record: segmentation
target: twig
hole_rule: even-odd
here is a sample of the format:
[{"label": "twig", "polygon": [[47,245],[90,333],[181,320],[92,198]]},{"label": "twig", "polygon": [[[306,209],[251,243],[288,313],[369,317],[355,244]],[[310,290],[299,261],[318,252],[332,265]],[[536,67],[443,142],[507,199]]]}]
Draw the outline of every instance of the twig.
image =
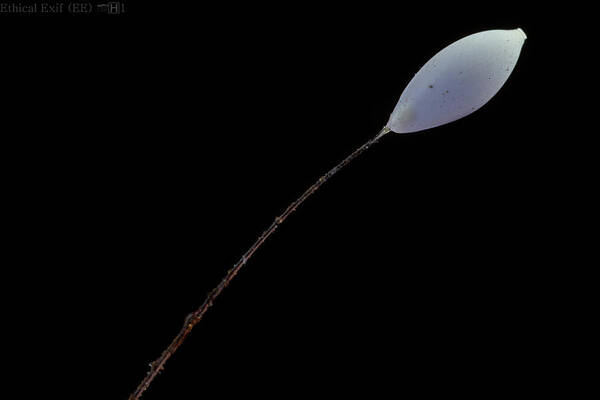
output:
[{"label": "twig", "polygon": [[272,235],[280,224],[284,222],[288,216],[292,213],[323,184],[336,173],[374,144],[378,142],[381,137],[390,132],[390,128],[384,127],[376,136],[357,149],[345,159],[320,178],[297,199],[291,204],[287,208],[281,216],[277,217],[269,227],[256,241],[234,266],[229,270],[218,286],[211,291],[204,302],[197,310],[186,317],[184,324],[180,331],[168,347],[164,350],[159,358],[150,364],[151,369],[133,393],[130,395],[129,400],[138,400],[151,383],[160,372],[169,358],[174,354],[184,341],[196,324],[200,321],[219,295],[228,285],[250,258],[260,247],[268,237]]}]

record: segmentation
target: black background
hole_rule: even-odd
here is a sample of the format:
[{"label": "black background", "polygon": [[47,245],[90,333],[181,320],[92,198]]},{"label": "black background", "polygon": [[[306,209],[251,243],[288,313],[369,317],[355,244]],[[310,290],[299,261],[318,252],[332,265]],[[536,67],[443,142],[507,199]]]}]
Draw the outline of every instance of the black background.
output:
[{"label": "black background", "polygon": [[418,134],[391,134],[337,175],[302,206],[256,254],[199,325],[143,398],[148,399],[184,399],[210,396],[276,398],[318,396],[379,398],[408,395],[476,395],[536,393],[542,388],[557,390],[563,385],[554,373],[569,346],[556,346],[571,321],[579,316],[569,307],[577,290],[563,268],[578,262],[559,235],[570,214],[561,207],[572,182],[564,168],[572,156],[556,121],[547,123],[554,110],[543,105],[560,91],[561,83],[546,84],[555,71],[547,62],[550,48],[563,45],[558,34],[546,25],[554,20],[547,9],[520,7],[500,10],[489,5],[440,8],[435,2],[409,7],[404,2],[324,5],[320,3],[188,5],[166,3],[149,5],[128,4],[126,15],[2,16],[5,140],[7,217],[16,221],[6,242],[17,254],[7,267],[5,286],[20,288],[17,300],[26,310],[10,311],[22,319],[15,334],[33,333],[24,370],[59,372],[54,393],[76,392],[83,398],[125,399],[180,328],[183,321],[276,216],[321,175],[381,129],[410,77],[436,52],[453,41],[480,30],[521,28],[529,35],[516,68],[504,88],[482,109],[459,121]]}]

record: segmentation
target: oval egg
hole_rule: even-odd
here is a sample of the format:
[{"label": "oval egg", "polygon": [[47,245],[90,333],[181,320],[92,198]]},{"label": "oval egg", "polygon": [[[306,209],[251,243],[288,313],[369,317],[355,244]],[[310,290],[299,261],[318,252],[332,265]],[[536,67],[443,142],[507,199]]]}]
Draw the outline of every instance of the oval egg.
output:
[{"label": "oval egg", "polygon": [[473,34],[456,41],[439,52],[420,69],[404,90],[386,126],[396,133],[416,132],[445,124],[461,118],[475,111],[489,101],[505,83],[515,66],[526,36],[520,28],[512,30],[489,30]]}]

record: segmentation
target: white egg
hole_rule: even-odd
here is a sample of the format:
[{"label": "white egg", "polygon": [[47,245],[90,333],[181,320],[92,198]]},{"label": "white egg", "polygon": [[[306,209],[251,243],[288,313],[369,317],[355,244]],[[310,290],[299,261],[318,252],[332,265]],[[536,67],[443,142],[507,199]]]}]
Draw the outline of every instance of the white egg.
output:
[{"label": "white egg", "polygon": [[514,68],[526,37],[521,28],[512,30],[489,30],[473,34],[456,41],[439,52],[424,65],[413,78],[403,92],[386,126],[396,133],[406,133],[419,131],[442,125],[459,119],[473,112],[484,105],[496,94],[506,81]]}]

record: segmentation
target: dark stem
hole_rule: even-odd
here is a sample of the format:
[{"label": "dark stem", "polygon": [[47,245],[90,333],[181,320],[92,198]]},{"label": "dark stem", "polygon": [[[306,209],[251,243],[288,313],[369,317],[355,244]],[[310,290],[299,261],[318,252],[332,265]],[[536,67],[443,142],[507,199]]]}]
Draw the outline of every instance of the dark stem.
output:
[{"label": "dark stem", "polygon": [[374,144],[378,142],[381,137],[390,132],[390,128],[384,127],[375,137],[367,142],[357,149],[345,159],[320,178],[296,200],[288,206],[284,213],[277,217],[269,227],[243,255],[239,261],[229,270],[218,286],[211,291],[204,302],[197,310],[186,317],[184,324],[180,331],[168,347],[164,350],[159,358],[150,364],[150,370],[146,376],[130,396],[128,400],[138,400],[163,368],[167,360],[174,354],[184,341],[196,324],[200,321],[219,295],[228,285],[250,258],[260,247],[268,237],[272,235],[280,224],[291,214],[309,197],[322,185],[330,178],[354,159]]}]

